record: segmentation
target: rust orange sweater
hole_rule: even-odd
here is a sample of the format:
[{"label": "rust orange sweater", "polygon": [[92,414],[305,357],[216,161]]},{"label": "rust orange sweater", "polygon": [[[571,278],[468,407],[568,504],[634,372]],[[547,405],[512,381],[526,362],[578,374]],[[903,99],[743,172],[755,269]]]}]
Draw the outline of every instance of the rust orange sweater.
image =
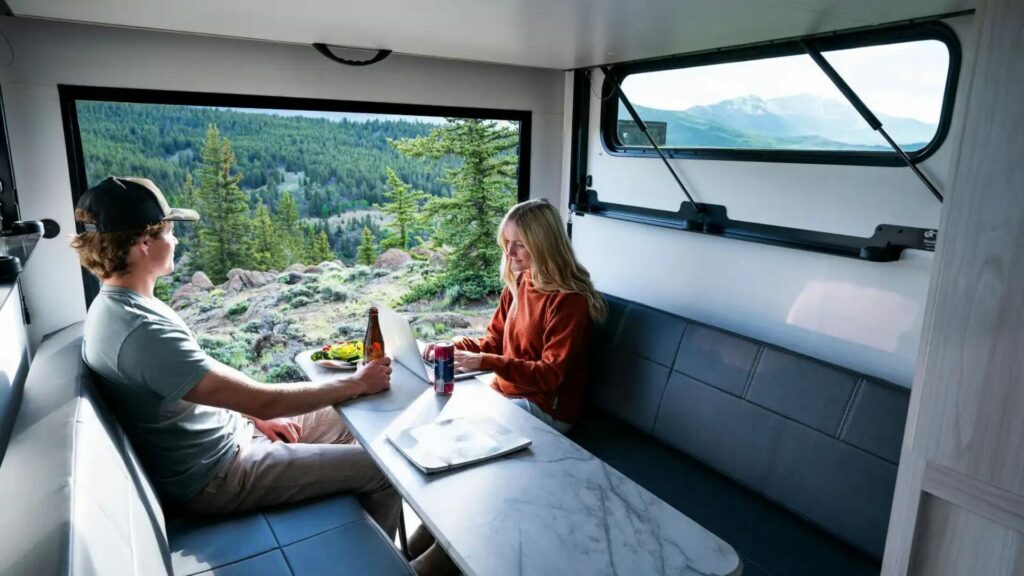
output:
[{"label": "rust orange sweater", "polygon": [[461,338],[455,341],[456,348],[482,353],[481,369],[495,371],[494,388],[506,396],[527,398],[556,419],[569,424],[576,424],[582,405],[584,384],[587,378],[587,351],[591,322],[586,297],[578,293],[543,293],[534,289],[528,270],[519,277],[515,301],[507,287],[502,293],[499,304],[488,326],[487,335],[479,339]]}]

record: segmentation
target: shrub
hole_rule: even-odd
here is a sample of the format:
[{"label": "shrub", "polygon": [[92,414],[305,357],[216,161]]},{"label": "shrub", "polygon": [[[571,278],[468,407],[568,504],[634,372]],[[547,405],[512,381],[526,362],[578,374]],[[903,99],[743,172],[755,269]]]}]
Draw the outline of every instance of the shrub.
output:
[{"label": "shrub", "polygon": [[274,383],[280,383],[302,381],[304,377],[300,370],[291,361],[287,361],[272,367],[267,373],[268,380]]},{"label": "shrub", "polygon": [[291,300],[287,307],[291,309],[299,308],[308,305],[314,301],[309,297],[300,295]]},{"label": "shrub", "polygon": [[214,288],[210,293],[211,299],[223,298],[225,295],[225,291],[220,288]]},{"label": "shrub", "polygon": [[257,320],[250,320],[244,324],[241,328],[242,331],[248,333],[257,334],[261,332],[262,322]]},{"label": "shrub", "polygon": [[236,302],[229,307],[225,313],[229,316],[236,316],[244,313],[248,310],[249,304],[248,300],[241,300]]},{"label": "shrub", "polygon": [[341,286],[323,285],[319,289],[319,293],[320,299],[326,302],[343,302],[347,301],[351,298],[351,294],[349,290]]}]

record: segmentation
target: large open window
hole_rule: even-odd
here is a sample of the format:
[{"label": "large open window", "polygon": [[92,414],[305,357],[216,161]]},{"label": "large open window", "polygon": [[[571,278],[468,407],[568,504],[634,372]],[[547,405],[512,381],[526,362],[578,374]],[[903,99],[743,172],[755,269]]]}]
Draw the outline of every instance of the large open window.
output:
[{"label": "large open window", "polygon": [[[874,132],[797,42],[785,42],[616,66],[612,70],[657,144],[676,157],[857,164],[898,165],[897,157],[878,132]],[[955,36],[944,24],[928,24],[808,39],[880,119],[888,133],[915,160],[923,159],[940,145],[948,126],[959,65],[959,47]],[[610,98],[603,103],[603,141],[611,153],[642,155],[655,153],[618,98]]]},{"label": "large open window", "polygon": [[[175,272],[157,285],[157,296],[169,303],[190,325],[210,355],[257,378],[277,382],[301,377],[290,360],[300,351],[343,339],[362,338],[369,303],[378,301],[404,309],[419,337],[430,340],[482,333],[494,309],[501,286],[498,271],[500,252],[495,241],[498,224],[507,207],[528,197],[530,116],[528,112],[75,87],[61,86],[61,94],[75,202],[86,188],[111,175],[153,179],[172,205],[199,210],[201,222],[175,224],[178,241]],[[88,273],[84,274],[90,302],[99,285]]]}]

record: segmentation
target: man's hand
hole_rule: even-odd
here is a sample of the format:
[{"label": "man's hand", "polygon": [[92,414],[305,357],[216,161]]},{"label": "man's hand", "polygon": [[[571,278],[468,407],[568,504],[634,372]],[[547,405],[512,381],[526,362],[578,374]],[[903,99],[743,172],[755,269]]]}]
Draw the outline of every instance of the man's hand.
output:
[{"label": "man's hand", "polygon": [[272,441],[276,442],[280,440],[286,443],[293,443],[297,442],[301,434],[301,425],[286,418],[281,418],[269,420],[263,420],[249,416],[258,431],[259,431]]},{"label": "man's hand", "polygon": [[392,372],[390,357],[384,357],[360,366],[352,377],[352,381],[357,382],[361,390],[360,395],[366,395],[375,394],[387,389],[390,387],[390,376]]},{"label": "man's hand", "polygon": [[454,352],[454,363],[456,371],[469,372],[479,370],[481,365],[482,354],[480,353],[465,351],[456,349]]}]

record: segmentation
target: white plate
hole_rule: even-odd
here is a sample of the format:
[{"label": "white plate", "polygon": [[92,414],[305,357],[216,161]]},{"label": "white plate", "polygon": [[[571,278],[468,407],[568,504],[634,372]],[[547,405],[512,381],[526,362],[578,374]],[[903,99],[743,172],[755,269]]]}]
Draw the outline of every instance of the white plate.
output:
[{"label": "white plate", "polygon": [[338,360],[324,359],[314,361],[315,364],[324,368],[339,370],[355,370],[359,365],[361,361],[349,362]]}]

